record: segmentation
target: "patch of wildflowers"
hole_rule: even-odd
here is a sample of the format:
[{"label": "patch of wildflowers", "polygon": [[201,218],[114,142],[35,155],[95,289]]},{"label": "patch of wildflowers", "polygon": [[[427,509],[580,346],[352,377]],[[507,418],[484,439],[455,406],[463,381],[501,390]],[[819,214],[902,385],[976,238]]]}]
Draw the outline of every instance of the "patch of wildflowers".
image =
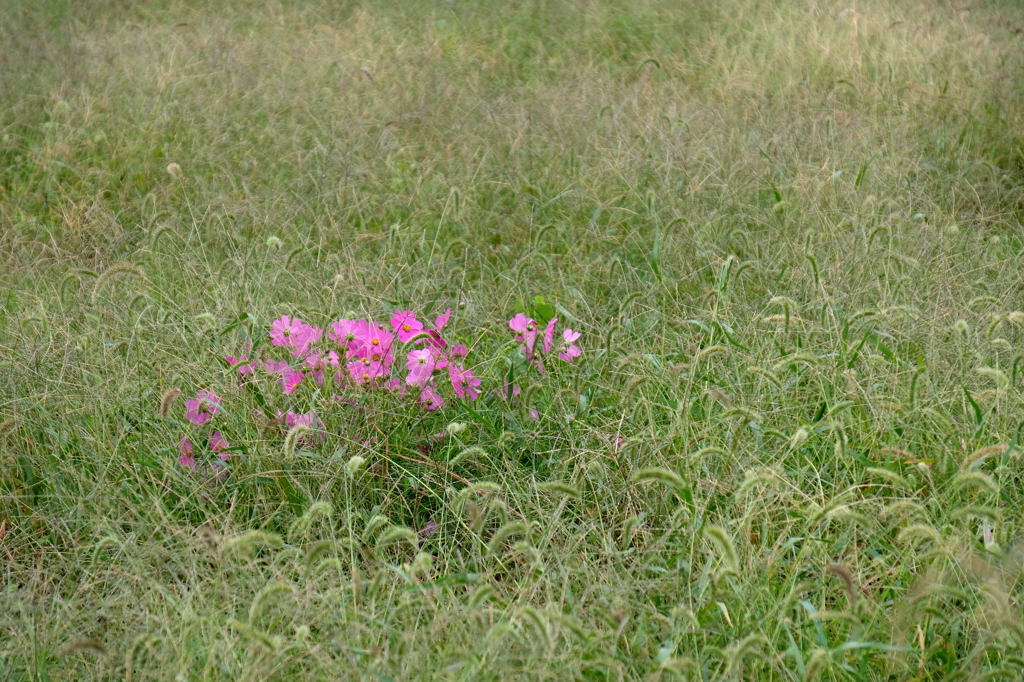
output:
[{"label": "patch of wildflowers", "polygon": [[[549,355],[553,350],[556,333],[557,318],[552,318],[546,325],[540,349],[536,348],[536,337],[538,333],[538,323],[521,312],[508,321],[510,329],[516,333],[516,340],[528,361],[542,373],[546,372],[543,356]],[[580,333],[566,327],[562,333],[562,344],[558,352],[558,357],[565,362],[570,362],[581,355],[582,351],[574,342],[580,338]]]},{"label": "patch of wildflowers", "polygon": [[[304,391],[319,400],[365,408],[361,390],[400,399],[415,397],[417,404],[432,412],[444,408],[448,394],[467,401],[478,400],[482,392],[482,379],[464,363],[470,349],[441,335],[451,319],[451,307],[434,318],[433,329],[418,319],[414,310],[396,310],[385,325],[370,319],[336,319],[325,330],[308,324],[299,318],[285,315],[273,321],[269,329],[270,347],[288,350],[286,358],[267,357],[249,346],[245,355],[225,357],[225,361],[237,369],[242,379],[265,377],[277,384],[288,402]],[[581,350],[575,343],[581,334],[570,329],[561,330],[561,344],[556,343],[558,319],[552,319],[543,326],[523,313],[518,313],[508,323],[529,363],[542,372],[554,353],[567,362],[580,356]],[[226,462],[231,448],[221,430],[182,436],[178,444],[179,463],[186,468],[197,468],[201,449]],[[306,445],[321,441],[326,435],[324,425],[315,412],[277,411],[277,419],[268,422],[289,429],[305,426],[310,431],[299,436]],[[221,411],[221,399],[211,391],[200,389],[192,400],[186,401],[186,417],[194,426],[203,426]],[[507,381],[494,393],[512,401],[520,396],[520,387]],[[308,385],[334,388],[321,397],[320,390],[302,388]],[[539,411],[530,407],[530,419],[539,420]],[[205,443],[206,447],[197,449],[194,443]]]}]

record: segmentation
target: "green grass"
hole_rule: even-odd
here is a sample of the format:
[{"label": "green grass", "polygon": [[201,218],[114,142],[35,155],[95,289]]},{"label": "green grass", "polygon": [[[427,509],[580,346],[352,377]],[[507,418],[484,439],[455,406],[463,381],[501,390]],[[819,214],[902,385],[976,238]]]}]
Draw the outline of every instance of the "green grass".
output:
[{"label": "green grass", "polygon": [[[629,2],[93,2],[0,0],[0,630],[2,679],[662,679],[1021,679],[1024,641],[1024,259],[1024,13],[1017,2]],[[398,305],[434,310],[455,304],[454,332],[470,342],[489,389],[501,383],[505,320],[540,294],[582,333],[583,358],[528,392],[540,422],[491,398],[435,416],[387,405],[327,415],[328,442],[288,458],[282,432],[264,428],[253,400],[219,361],[284,313],[321,324],[347,312],[384,319]],[[211,387],[226,395],[225,431],[243,447],[224,482],[207,485],[176,465],[181,401],[170,418],[157,414],[165,391]],[[401,453],[454,420],[469,425],[431,454],[440,460],[466,452],[451,471],[481,487],[479,496],[443,470],[402,460]],[[422,543],[410,538],[430,518],[440,529]],[[345,464],[356,453],[367,468],[351,478]]]}]

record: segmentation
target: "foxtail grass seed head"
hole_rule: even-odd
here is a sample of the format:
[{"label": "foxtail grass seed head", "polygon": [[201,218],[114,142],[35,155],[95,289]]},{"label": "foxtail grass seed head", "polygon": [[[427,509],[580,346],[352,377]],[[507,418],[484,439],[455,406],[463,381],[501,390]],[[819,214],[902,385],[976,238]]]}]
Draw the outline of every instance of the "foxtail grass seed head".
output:
[{"label": "foxtail grass seed head", "polygon": [[169,176],[176,180],[181,180],[184,176],[181,166],[177,162],[172,162],[167,165],[165,170]]},{"label": "foxtail grass seed head", "polygon": [[349,477],[354,477],[365,467],[366,461],[362,456],[355,455],[350,458],[346,464],[346,470]]},{"label": "foxtail grass seed head", "polygon": [[172,387],[163,393],[158,409],[158,415],[165,418],[170,415],[172,409],[175,401],[180,397],[182,393],[178,388]]},{"label": "foxtail grass seed head", "polygon": [[467,426],[464,422],[452,422],[447,425],[446,430],[448,434],[454,436],[459,434],[466,430]]}]

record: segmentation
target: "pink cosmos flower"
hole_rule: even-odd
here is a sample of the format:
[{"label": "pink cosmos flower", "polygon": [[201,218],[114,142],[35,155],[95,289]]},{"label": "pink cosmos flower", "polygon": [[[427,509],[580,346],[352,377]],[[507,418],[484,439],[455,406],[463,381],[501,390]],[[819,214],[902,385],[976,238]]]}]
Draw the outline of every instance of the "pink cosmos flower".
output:
[{"label": "pink cosmos flower", "polygon": [[511,330],[521,334],[525,333],[530,325],[536,322],[522,313],[519,313],[509,320],[509,326]]},{"label": "pink cosmos flower", "polygon": [[540,415],[538,410],[534,407],[530,407],[528,411],[531,420],[536,421],[540,421]]},{"label": "pink cosmos flower", "polygon": [[285,423],[289,428],[293,428],[297,426],[303,426],[313,428],[320,423],[314,411],[303,413],[299,413],[288,411],[285,415]]},{"label": "pink cosmos flower", "polygon": [[230,447],[228,442],[223,437],[219,431],[210,435],[208,443],[210,450],[218,454],[220,459],[226,462],[229,458],[229,454],[225,450]]},{"label": "pink cosmos flower", "polygon": [[196,465],[192,442],[187,437],[183,435],[179,441],[178,445],[179,457],[179,464],[184,467],[189,468],[195,468]]},{"label": "pink cosmos flower", "polygon": [[452,313],[452,308],[449,307],[444,313],[435,318],[435,329],[439,331],[444,328],[448,322],[450,317]]},{"label": "pink cosmos flower", "polygon": [[308,325],[298,318],[291,318],[286,315],[273,322],[270,334],[273,345],[291,348],[294,356],[303,358],[309,351],[311,346],[319,341],[323,334],[323,329]]},{"label": "pink cosmos flower", "polygon": [[436,362],[431,350],[427,348],[409,351],[407,358],[406,366],[409,372],[405,382],[410,386],[416,386],[423,387],[432,375]]},{"label": "pink cosmos flower", "polygon": [[399,377],[392,377],[386,384],[388,389],[396,393],[400,396],[404,397],[407,392],[406,386]]},{"label": "pink cosmos flower", "polygon": [[580,337],[580,333],[568,328],[563,331],[563,348],[559,354],[559,358],[566,362],[570,362],[581,355],[581,349],[573,343]]},{"label": "pink cosmos flower", "polygon": [[309,353],[312,345],[319,342],[323,335],[323,328],[315,327],[306,324],[296,319],[294,321],[296,328],[291,337],[292,342],[293,354],[296,357],[303,357]]},{"label": "pink cosmos flower", "polygon": [[282,371],[282,375],[280,381],[285,395],[291,395],[299,385],[305,376],[303,372],[288,366]]},{"label": "pink cosmos flower", "polygon": [[423,389],[419,397],[420,403],[424,405],[425,408],[432,411],[440,409],[443,405],[443,401],[440,395],[433,386],[434,385],[427,384]]},{"label": "pink cosmos flower", "polygon": [[358,354],[362,357],[368,358],[374,362],[378,362],[387,363],[386,357],[390,356],[393,341],[396,336],[375,323],[369,323],[367,327],[365,336],[363,340],[362,348]]},{"label": "pink cosmos flower", "polygon": [[555,326],[557,322],[557,318],[552,318],[548,323],[545,330],[543,345],[544,354],[550,353],[555,330]]},{"label": "pink cosmos flower", "polygon": [[448,345],[436,330],[427,330],[427,342],[432,346],[439,349],[443,349]]},{"label": "pink cosmos flower", "polygon": [[329,369],[339,367],[339,359],[338,355],[334,350],[324,354],[314,351],[305,360],[303,364],[307,369],[306,376],[312,379],[322,386],[325,382],[326,374]]},{"label": "pink cosmos flower", "polygon": [[528,317],[522,313],[519,313],[509,320],[509,326],[513,331],[517,332],[516,339],[521,345],[524,352],[528,359],[532,357],[538,329],[536,321]]},{"label": "pink cosmos flower", "polygon": [[237,365],[237,370],[242,378],[246,377],[248,375],[254,375],[257,365],[256,361],[250,361],[249,356],[241,356],[237,357],[229,356],[225,356],[224,360],[230,365]]},{"label": "pink cosmos flower", "polygon": [[284,371],[290,367],[287,361],[278,361],[268,360],[263,363],[263,367],[266,372],[273,374],[283,374]]},{"label": "pink cosmos flower", "polygon": [[346,364],[350,377],[358,384],[365,384],[381,376],[385,373],[385,369],[381,363],[372,361],[368,358],[356,358]]},{"label": "pink cosmos flower", "polygon": [[481,381],[478,377],[474,376],[471,371],[466,369],[461,365],[452,363],[448,366],[449,378],[452,386],[457,396],[461,398],[467,398],[470,400],[476,400],[480,394],[479,388]]},{"label": "pink cosmos flower", "polygon": [[416,319],[412,311],[407,310],[405,311],[396,311],[390,320],[393,329],[402,343],[407,343],[424,329],[424,325]]},{"label": "pink cosmos flower", "polygon": [[297,326],[289,316],[283,316],[273,322],[271,328],[270,335],[273,345],[277,346],[292,347],[292,335],[298,330]]},{"label": "pink cosmos flower", "polygon": [[360,338],[363,334],[362,330],[366,327],[365,321],[356,321],[343,318],[331,324],[331,330],[328,334],[328,338],[334,341],[347,351],[351,351],[356,344],[358,338]]},{"label": "pink cosmos flower", "polygon": [[196,425],[202,425],[211,419],[213,415],[219,411],[220,405],[220,400],[215,394],[210,391],[204,390],[199,390],[194,399],[186,401],[186,418]]}]

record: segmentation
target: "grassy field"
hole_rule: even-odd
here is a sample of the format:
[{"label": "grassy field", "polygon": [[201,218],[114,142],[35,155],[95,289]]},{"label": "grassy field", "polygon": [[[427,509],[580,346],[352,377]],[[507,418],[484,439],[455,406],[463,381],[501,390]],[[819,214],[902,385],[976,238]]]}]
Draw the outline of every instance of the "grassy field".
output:
[{"label": "grassy field", "polygon": [[[0,679],[844,679],[1022,679],[1024,635],[1024,9],[1015,0],[944,3],[921,0],[388,2],[0,1]],[[307,388],[288,403],[318,410],[328,435],[319,443],[271,423],[284,397],[244,385],[222,359],[267,336],[271,321],[288,314],[322,326],[343,315],[383,319],[407,307],[431,318],[451,305],[450,333],[467,344],[485,395],[432,413],[387,395],[348,389],[353,406]],[[544,310],[581,332],[579,360],[530,379],[510,342],[509,317]],[[189,428],[183,402],[204,388],[224,397],[217,423],[236,449],[217,478],[179,465],[176,442]],[[511,371],[524,386],[516,401],[494,394]]]}]

